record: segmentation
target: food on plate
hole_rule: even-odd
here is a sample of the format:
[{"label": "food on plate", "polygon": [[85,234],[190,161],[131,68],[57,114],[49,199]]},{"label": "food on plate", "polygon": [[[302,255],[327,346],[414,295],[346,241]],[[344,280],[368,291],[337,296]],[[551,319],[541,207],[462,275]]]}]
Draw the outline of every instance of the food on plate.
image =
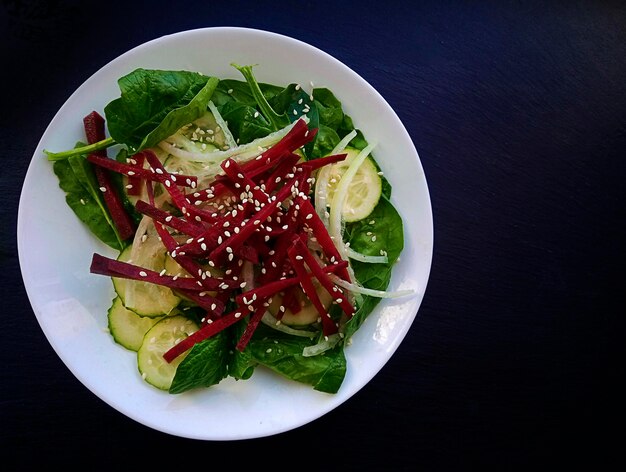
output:
[{"label": "food on plate", "polygon": [[406,296],[412,291],[388,291],[392,269],[404,246],[403,221],[390,199],[393,186],[386,180],[374,156],[376,145],[367,141],[330,89],[314,87],[307,91],[298,84],[278,85],[258,82],[251,66],[234,65],[244,79],[222,79],[190,71],[137,69],[119,79],[120,96],[107,104],[101,112],[93,110],[83,116],[85,140],[62,152],[45,151],[71,209],[100,242],[103,248],[92,255],[90,273],[111,278],[113,295],[107,318],[110,335],[122,347],[136,353],[138,372],[151,386],[175,394],[216,384],[228,377],[246,381],[260,365],[289,379],[309,385],[322,392],[337,393],[348,370],[344,347],[382,298]]}]

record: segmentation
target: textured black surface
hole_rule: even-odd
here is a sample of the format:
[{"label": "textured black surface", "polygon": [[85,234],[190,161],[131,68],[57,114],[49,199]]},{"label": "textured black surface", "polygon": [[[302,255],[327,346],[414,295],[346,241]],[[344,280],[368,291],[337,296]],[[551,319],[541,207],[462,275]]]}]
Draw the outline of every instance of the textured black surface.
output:
[{"label": "textured black surface", "polygon": [[[179,468],[204,463],[213,468],[218,458],[235,465],[244,457],[257,464],[287,468],[390,470],[467,470],[495,466],[505,471],[529,466],[592,464],[595,470],[613,470],[625,465],[623,443],[614,431],[624,432],[624,354],[626,203],[626,9],[622,2],[341,2],[187,2],[147,2],[3,1],[0,10],[0,63],[2,111],[0,115],[0,218],[0,282],[3,310],[0,323],[0,446],[3,456],[25,462],[88,464],[105,468],[123,465],[128,458],[174,460]],[[38,326],[22,284],[17,256],[16,221],[22,181],[39,138],[60,106],[83,81],[121,53],[148,40],[181,30],[211,26],[245,26],[273,31],[301,39],[337,57],[371,83],[395,109],[416,144],[429,183],[435,224],[435,249],[430,280],[418,317],[397,353],[369,385],[335,411],[299,429],[273,437],[230,443],[193,441],[169,436],[137,424],[103,403],[76,380],[58,358]]]}]

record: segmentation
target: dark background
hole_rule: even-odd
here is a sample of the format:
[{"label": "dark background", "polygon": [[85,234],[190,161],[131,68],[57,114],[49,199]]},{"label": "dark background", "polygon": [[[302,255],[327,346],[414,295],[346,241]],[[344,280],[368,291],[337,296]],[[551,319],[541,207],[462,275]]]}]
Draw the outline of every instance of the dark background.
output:
[{"label": "dark background", "polygon": [[[512,469],[549,466],[592,465],[594,470],[615,470],[624,466],[624,356],[626,197],[626,9],[623,2],[596,1],[544,2],[372,2],[285,1],[267,2],[152,2],[3,1],[0,10],[0,73],[1,77],[0,148],[1,237],[0,242],[0,449],[3,461],[80,464],[101,469],[124,466],[130,457],[146,465],[153,458],[185,467],[217,467],[216,462],[232,467],[249,458],[251,465],[287,469],[441,470]],[[400,348],[374,380],[338,409],[303,427],[272,437],[235,442],[204,442],[173,437],[144,427],[113,410],[79,383],[57,357],[39,327],[24,290],[17,257],[16,220],[22,181],[37,143],[53,116],[73,91],[101,67],[129,49],[165,34],[208,26],[244,26],[281,33],[307,42],[337,57],[371,83],[398,113],[417,147],[430,188],[435,226],[435,248],[430,280],[419,314]]]}]

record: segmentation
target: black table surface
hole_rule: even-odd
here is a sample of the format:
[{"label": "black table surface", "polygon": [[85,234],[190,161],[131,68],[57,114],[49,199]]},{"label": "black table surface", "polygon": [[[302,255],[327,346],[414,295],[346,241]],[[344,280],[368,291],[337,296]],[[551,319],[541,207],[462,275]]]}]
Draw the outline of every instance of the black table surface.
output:
[{"label": "black table surface", "polygon": [[[113,467],[127,460],[174,459],[176,464],[234,465],[243,460],[286,468],[392,470],[470,470],[494,466],[502,470],[544,465],[594,464],[599,471],[624,466],[624,446],[615,430],[624,432],[624,355],[626,204],[626,9],[622,1],[374,2],[285,1],[267,2],[102,2],[3,0],[0,8],[2,99],[0,118],[1,194],[0,282],[3,311],[0,321],[0,447],[4,460]],[[369,384],[337,409],[300,428],[269,437],[231,442],[192,440],[171,436],[139,424],[111,408],[82,385],[58,358],[37,323],[23,285],[17,252],[16,226],[21,185],[34,150],[50,120],[74,90],[101,67],[129,49],[154,38],[184,30],[215,26],[241,26],[277,32],[309,43],[337,57],[373,85],[396,111],[416,145],[429,185],[435,229],[434,259],[426,294],[412,327],[393,357]]]}]

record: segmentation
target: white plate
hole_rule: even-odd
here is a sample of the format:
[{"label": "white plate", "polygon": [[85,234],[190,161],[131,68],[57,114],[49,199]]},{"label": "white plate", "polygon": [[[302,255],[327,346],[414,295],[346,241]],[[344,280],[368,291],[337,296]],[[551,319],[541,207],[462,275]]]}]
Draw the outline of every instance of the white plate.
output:
[{"label": "white plate", "polygon": [[[380,94],[352,70],[326,53],[295,39],[259,30],[226,27],[191,30],[159,38],[132,49],[100,69],[72,94],[50,123],[35,151],[24,182],[19,207],[17,233],[20,265],[25,286],[36,317],[51,345],[73,374],[90,390],[109,405],[141,424],[172,435],[204,440],[233,440],[267,436],[287,431],[313,421],[342,404],[369,382],[392,356],[410,328],[419,308],[430,271],[433,243],[433,223],[427,183],[416,149],[401,121]],[[192,70],[219,77],[243,79],[231,63],[256,64],[255,73],[259,81],[277,84],[299,83],[308,91],[311,83],[331,89],[367,139],[378,143],[375,154],[385,174],[393,186],[393,202],[404,219],[406,245],[392,278],[390,289],[415,288],[417,296],[393,302],[384,300],[365,322],[346,349],[348,372],[340,391],[334,395],[317,392],[310,387],[286,380],[260,367],[248,381],[225,380],[213,388],[173,395],[153,389],[139,377],[135,355],[115,344],[106,331],[106,314],[113,295],[110,279],[88,272],[93,252],[114,256],[112,252],[90,234],[67,206],[51,166],[41,151],[67,149],[83,138],[82,118],[92,110],[102,111],[106,104],[120,95],[116,80],[136,68],[181,69]]]}]

